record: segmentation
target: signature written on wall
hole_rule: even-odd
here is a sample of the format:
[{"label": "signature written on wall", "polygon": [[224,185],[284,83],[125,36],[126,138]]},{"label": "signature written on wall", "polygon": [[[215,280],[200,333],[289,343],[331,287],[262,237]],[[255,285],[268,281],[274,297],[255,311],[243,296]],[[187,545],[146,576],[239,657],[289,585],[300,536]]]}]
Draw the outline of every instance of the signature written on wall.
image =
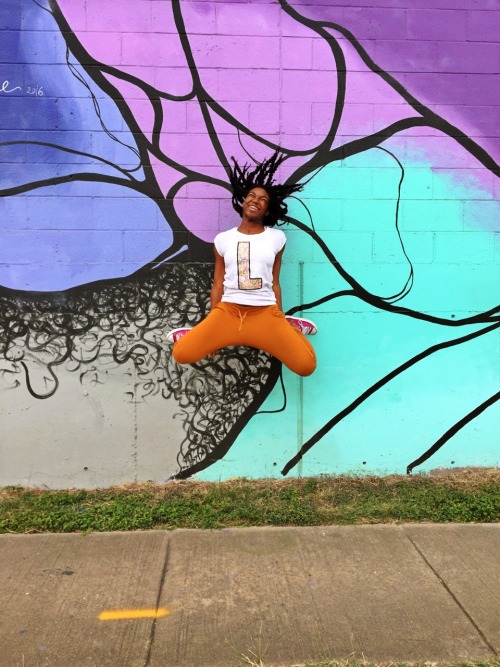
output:
[{"label": "signature written on wall", "polygon": [[0,93],[4,93],[6,94],[13,93],[19,91],[27,95],[38,97],[40,97],[44,95],[43,89],[42,85],[28,86],[24,89],[24,88],[20,86],[16,86],[10,83],[9,80],[4,80],[0,86]]}]

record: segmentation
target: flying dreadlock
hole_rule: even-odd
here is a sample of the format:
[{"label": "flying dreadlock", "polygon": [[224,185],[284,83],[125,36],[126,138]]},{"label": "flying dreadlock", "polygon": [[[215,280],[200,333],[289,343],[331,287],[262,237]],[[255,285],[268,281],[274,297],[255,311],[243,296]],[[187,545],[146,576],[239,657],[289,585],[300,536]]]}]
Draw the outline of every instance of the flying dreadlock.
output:
[{"label": "flying dreadlock", "polygon": [[241,216],[243,211],[241,204],[251,189],[255,187],[264,188],[269,195],[270,199],[268,210],[269,214],[266,219],[266,226],[272,227],[280,220],[285,221],[288,210],[284,200],[292,194],[301,190],[304,186],[300,183],[292,184],[275,184],[274,179],[275,173],[286,157],[275,152],[271,157],[258,164],[255,168],[251,169],[251,165],[246,164],[241,168],[233,157],[234,168],[230,169],[230,181],[232,189],[232,206]]}]

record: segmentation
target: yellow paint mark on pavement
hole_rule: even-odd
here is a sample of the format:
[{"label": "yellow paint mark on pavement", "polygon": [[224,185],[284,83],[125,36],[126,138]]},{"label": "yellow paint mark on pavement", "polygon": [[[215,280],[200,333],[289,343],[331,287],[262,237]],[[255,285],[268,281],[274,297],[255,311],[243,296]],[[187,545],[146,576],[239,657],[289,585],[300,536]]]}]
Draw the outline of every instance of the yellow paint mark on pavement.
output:
[{"label": "yellow paint mark on pavement", "polygon": [[156,609],[133,609],[117,610],[103,611],[98,617],[98,619],[103,621],[110,620],[140,619],[143,618],[159,618],[167,616],[170,612],[165,608],[160,608]]}]

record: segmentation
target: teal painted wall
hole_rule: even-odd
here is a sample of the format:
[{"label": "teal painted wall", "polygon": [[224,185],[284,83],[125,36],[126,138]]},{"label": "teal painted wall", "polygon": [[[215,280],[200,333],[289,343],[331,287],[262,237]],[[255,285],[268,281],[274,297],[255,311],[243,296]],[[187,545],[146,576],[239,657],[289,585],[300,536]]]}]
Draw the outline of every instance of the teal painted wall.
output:
[{"label": "teal painted wall", "polygon": [[[293,471],[301,475],[404,472],[410,462],[441,438],[446,431],[498,391],[499,349],[498,331],[476,324],[457,327],[426,321],[419,314],[453,321],[494,308],[499,267],[495,260],[493,225],[499,220],[499,205],[481,184],[457,181],[454,170],[434,172],[431,160],[410,160],[405,166],[398,236],[394,223],[397,187],[400,176],[390,157],[374,149],[361,159],[353,158],[326,167],[308,186],[303,195],[319,237],[326,241],[338,260],[372,295],[397,294],[408,278],[409,263],[405,251],[414,270],[414,287],[401,303],[414,313],[400,314],[373,308],[355,296],[343,296],[307,310],[321,331],[314,339],[319,361],[315,375],[301,380],[285,370],[288,405],[286,411],[272,417],[264,414],[256,416],[224,459],[203,472],[203,479],[213,480],[236,476],[271,476],[326,424],[354,404],[368,390],[400,366],[436,345],[456,341],[455,345],[434,352],[382,386],[325,433]],[[499,405],[489,408],[464,427],[416,470],[467,465],[487,466],[498,464]],[[299,232],[290,238],[284,284],[300,285],[299,263],[303,261],[303,303],[310,303],[350,288],[326,259],[316,243]],[[262,409],[273,410],[282,404],[282,390],[277,386]],[[337,189],[343,196],[332,203],[324,194]],[[364,178],[369,190],[357,198],[358,184]],[[294,203],[292,214],[305,220],[300,203]],[[476,332],[479,337],[460,343],[460,339]],[[437,197],[424,196],[429,191]]]}]

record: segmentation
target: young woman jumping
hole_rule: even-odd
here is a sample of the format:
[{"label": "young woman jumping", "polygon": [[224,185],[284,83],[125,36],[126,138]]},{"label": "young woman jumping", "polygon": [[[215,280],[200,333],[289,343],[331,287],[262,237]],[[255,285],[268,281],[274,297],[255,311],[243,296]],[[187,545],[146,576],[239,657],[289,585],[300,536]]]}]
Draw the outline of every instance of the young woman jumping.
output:
[{"label": "young woman jumping", "polygon": [[172,355],[179,364],[192,364],[226,346],[248,346],[260,349],[274,356],[294,372],[302,376],[309,376],[316,368],[315,350],[303,334],[315,334],[317,330],[313,322],[302,318],[288,317],[283,313],[279,278],[286,237],[282,231],[274,228],[277,221],[286,219],[287,209],[284,199],[303,188],[300,184],[291,185],[275,184],[274,175],[284,158],[275,153],[271,158],[259,164],[252,171],[247,164],[241,169],[235,161],[230,174],[233,207],[242,217],[238,226],[217,235],[214,241],[215,267],[211,298],[211,313],[193,328],[186,327],[170,331],[166,339],[174,343]]}]

